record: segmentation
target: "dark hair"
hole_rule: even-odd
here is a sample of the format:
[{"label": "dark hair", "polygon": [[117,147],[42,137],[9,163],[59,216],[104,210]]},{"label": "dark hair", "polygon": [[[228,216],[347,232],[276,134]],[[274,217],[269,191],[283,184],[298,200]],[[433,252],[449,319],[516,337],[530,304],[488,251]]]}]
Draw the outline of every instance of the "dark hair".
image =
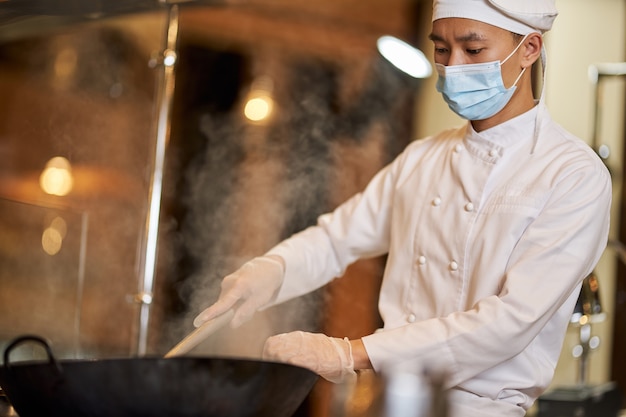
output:
[{"label": "dark hair", "polygon": [[522,42],[521,41],[524,36],[524,35],[519,34],[514,32],[510,32],[513,37],[513,38],[516,43]]}]

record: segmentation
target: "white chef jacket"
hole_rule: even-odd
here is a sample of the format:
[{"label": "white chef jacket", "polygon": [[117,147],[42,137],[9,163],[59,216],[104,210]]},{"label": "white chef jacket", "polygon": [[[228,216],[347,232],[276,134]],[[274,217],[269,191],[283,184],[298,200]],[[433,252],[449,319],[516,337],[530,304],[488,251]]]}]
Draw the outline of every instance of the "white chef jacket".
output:
[{"label": "white chef jacket", "polygon": [[[362,339],[375,371],[400,364],[417,364],[447,372],[450,395],[457,416],[522,416],[551,381],[582,280],[593,270],[607,243],[612,183],[607,169],[590,147],[555,123],[541,103],[528,112],[478,134],[470,124],[410,143],[406,150],[374,177],[366,188],[332,212],[319,217],[318,223],[278,245],[269,252],[283,257],[286,262],[285,280],[274,303],[278,303],[311,291],[342,275],[348,265],[360,258],[388,254],[379,300],[379,309],[385,329]],[[539,137],[534,136],[536,119],[540,121]]]}]

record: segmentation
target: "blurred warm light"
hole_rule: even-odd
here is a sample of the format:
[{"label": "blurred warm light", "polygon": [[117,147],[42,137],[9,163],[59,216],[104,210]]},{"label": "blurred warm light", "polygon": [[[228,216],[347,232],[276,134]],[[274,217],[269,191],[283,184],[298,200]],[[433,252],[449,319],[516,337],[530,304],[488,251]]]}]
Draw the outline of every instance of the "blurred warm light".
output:
[{"label": "blurred warm light", "polygon": [[58,232],[62,239],[67,235],[67,225],[65,221],[62,217],[61,217],[56,216],[52,221],[49,228],[56,230]]},{"label": "blurred warm light", "polygon": [[68,160],[63,157],[54,157],[48,161],[45,168],[40,177],[40,186],[45,193],[60,196],[65,196],[72,190],[73,184],[73,177],[71,171],[71,166]]},{"label": "blurred warm light", "polygon": [[134,298],[135,301],[139,303],[150,304],[151,304],[153,300],[153,296],[150,294],[143,292],[142,293],[136,294]]},{"label": "blurred warm light", "polygon": [[266,122],[270,117],[274,109],[274,102],[272,96],[274,83],[272,78],[266,75],[260,75],[255,77],[251,85],[243,111],[245,117],[249,120],[257,123]]},{"label": "blurred warm light", "polygon": [[166,66],[172,66],[176,63],[177,57],[177,55],[175,51],[169,49],[164,52],[163,64]]},{"label": "blurred warm light", "polygon": [[61,250],[63,241],[67,233],[67,222],[61,217],[57,216],[51,221],[49,226],[43,231],[42,238],[42,249],[48,254],[52,256],[56,255]]},{"label": "blurred warm light", "polygon": [[58,253],[62,246],[62,238],[58,231],[54,229],[49,227],[44,230],[42,237],[42,245],[43,249],[46,253],[50,255],[54,255]]},{"label": "blurred warm light", "polygon": [[415,78],[428,78],[432,73],[432,67],[429,61],[426,57],[420,50],[397,38],[390,36],[382,36],[377,41],[377,47],[381,55],[401,71]]},{"label": "blurred warm light", "polygon": [[78,61],[78,55],[74,47],[66,47],[62,49],[57,55],[54,62],[54,71],[55,75],[59,78],[65,79],[69,77],[73,76],[76,70]]},{"label": "blurred warm light", "polygon": [[270,115],[272,111],[273,105],[273,100],[269,96],[265,95],[258,95],[260,96],[251,97],[247,102],[244,109],[244,115],[250,120],[256,122],[262,121],[267,119]]}]

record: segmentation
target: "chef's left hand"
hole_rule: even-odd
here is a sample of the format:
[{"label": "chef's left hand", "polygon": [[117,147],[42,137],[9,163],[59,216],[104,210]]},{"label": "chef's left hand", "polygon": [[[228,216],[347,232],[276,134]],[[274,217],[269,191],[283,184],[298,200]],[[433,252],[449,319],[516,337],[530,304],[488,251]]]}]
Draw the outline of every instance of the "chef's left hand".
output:
[{"label": "chef's left hand", "polygon": [[356,376],[354,369],[354,361],[350,342],[347,338],[343,339],[330,337],[323,334],[296,331],[289,333],[281,334],[268,338],[265,344],[263,354],[263,359],[287,363],[309,369],[331,382],[339,383]]}]

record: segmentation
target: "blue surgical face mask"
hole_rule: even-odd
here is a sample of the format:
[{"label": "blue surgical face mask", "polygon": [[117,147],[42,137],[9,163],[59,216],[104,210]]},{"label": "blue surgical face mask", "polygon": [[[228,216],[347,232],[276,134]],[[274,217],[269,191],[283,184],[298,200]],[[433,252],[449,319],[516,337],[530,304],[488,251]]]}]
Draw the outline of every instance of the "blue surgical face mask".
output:
[{"label": "blue surgical face mask", "polygon": [[511,98],[516,88],[517,83],[526,69],[522,70],[512,86],[508,89],[504,86],[501,71],[501,66],[517,51],[524,41],[526,35],[513,51],[502,61],[496,61],[474,64],[467,64],[451,66],[445,66],[441,64],[435,64],[439,77],[435,88],[442,94],[450,109],[463,118],[470,120],[483,120],[491,117],[503,109]]}]

